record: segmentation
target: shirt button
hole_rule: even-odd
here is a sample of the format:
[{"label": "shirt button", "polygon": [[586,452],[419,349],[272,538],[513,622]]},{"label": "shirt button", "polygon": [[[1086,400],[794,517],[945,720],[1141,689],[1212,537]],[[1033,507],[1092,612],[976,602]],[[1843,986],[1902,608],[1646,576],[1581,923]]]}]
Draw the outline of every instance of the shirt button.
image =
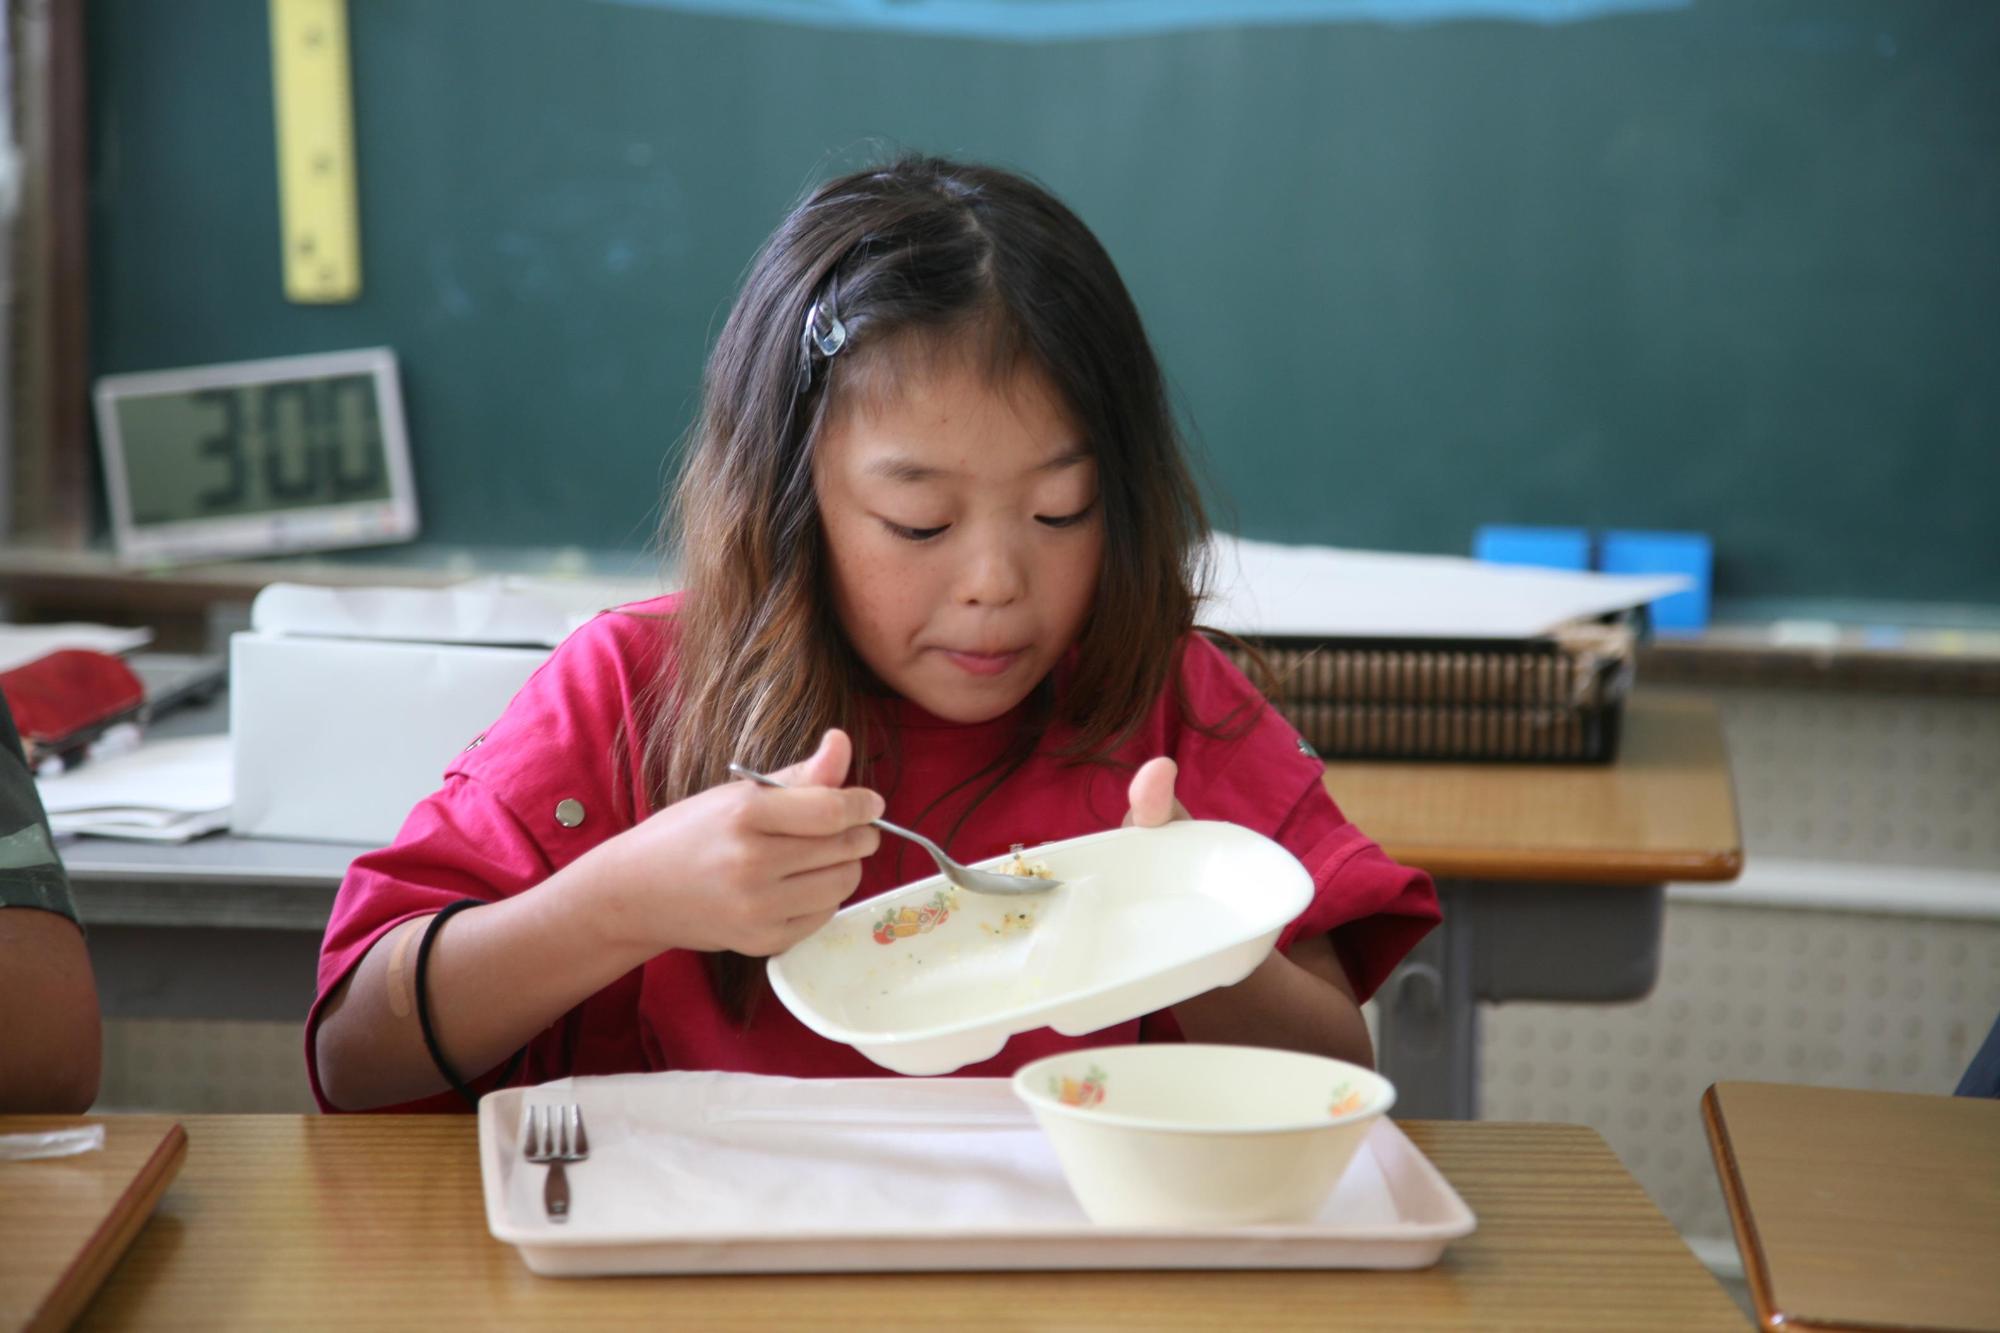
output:
[{"label": "shirt button", "polygon": [[559,802],[555,808],[555,817],[558,823],[567,828],[577,827],[584,821],[586,812],[581,802],[573,798],[565,798]]}]

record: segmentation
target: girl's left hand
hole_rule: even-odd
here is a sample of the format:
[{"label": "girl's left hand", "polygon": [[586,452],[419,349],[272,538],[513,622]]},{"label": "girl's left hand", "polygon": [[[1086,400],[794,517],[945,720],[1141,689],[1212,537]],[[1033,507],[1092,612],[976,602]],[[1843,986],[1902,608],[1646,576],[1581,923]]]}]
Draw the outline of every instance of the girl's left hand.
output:
[{"label": "girl's left hand", "polygon": [[1129,810],[1123,822],[1124,826],[1156,827],[1175,820],[1189,820],[1191,816],[1175,797],[1174,791],[1178,767],[1173,759],[1160,757],[1146,762],[1136,772],[1128,788]]}]

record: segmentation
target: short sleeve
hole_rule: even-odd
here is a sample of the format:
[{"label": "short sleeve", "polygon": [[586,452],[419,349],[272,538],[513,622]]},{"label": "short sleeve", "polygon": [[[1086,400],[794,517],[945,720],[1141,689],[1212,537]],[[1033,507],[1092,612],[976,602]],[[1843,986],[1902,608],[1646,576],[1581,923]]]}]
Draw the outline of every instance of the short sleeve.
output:
[{"label": "short sleeve", "polygon": [[1297,939],[1328,933],[1360,1000],[1369,998],[1406,954],[1442,918],[1435,888],[1426,872],[1397,864],[1342,814],[1324,788],[1324,764],[1308,743],[1213,644],[1198,636],[1188,640],[1181,671],[1183,714],[1174,753],[1181,772],[1176,793],[1193,817],[1229,820],[1267,835],[1291,851],[1311,874],[1316,891],[1309,907],[1280,934],[1279,947],[1287,950]]},{"label": "short sleeve", "polygon": [[[383,936],[411,918],[430,915],[463,898],[492,902],[540,882],[549,874],[546,857],[492,795],[462,776],[454,776],[412,811],[393,845],[355,859],[342,882],[319,957],[317,994],[306,1025],[305,1048],[311,1089],[322,1110],[338,1110],[325,1097],[317,1064],[316,1031],[330,997]],[[441,1096],[389,1110],[463,1110],[455,1096]],[[560,1052],[541,1050],[529,1052],[539,1066]],[[546,1046],[550,1034],[544,1034],[534,1045]]]},{"label": "short sleeve", "polygon": [[52,838],[34,778],[26,766],[25,754],[10,712],[0,700],[0,908],[33,908],[53,912],[75,922],[77,918],[66,875]]},{"label": "short sleeve", "polygon": [[1295,940],[1328,933],[1358,999],[1367,1001],[1414,946],[1442,919],[1435,887],[1427,873],[1394,861],[1343,816],[1323,789],[1307,793],[1276,832],[1275,839],[1293,852],[1311,873],[1316,888],[1313,902],[1282,932],[1278,947],[1288,950]]},{"label": "short sleeve", "polygon": [[[322,1109],[333,1110],[322,1089],[316,1058],[316,1031],[329,998],[383,936],[404,922],[465,899],[493,902],[534,888],[589,849],[631,826],[644,808],[633,730],[636,704],[658,672],[659,620],[610,611],[571,636],[523,687],[500,718],[448,765],[441,788],[416,805],[391,845],[352,861],[339,890],[319,958],[317,994],[304,1035],[311,1088]],[[528,1045],[520,1077],[535,1081],[574,1072],[638,1068],[637,971],[587,1001]],[[455,1097],[443,1096],[385,1110],[463,1110]]]}]

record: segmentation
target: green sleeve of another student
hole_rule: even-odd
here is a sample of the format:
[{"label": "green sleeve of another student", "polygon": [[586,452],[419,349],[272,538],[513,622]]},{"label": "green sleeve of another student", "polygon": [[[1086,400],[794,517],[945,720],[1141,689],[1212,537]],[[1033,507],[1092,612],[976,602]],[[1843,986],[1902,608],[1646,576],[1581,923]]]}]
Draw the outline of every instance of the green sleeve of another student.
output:
[{"label": "green sleeve of another student", "polygon": [[77,918],[66,875],[60,861],[11,711],[0,701],[0,909],[17,907],[40,908],[76,922]]}]

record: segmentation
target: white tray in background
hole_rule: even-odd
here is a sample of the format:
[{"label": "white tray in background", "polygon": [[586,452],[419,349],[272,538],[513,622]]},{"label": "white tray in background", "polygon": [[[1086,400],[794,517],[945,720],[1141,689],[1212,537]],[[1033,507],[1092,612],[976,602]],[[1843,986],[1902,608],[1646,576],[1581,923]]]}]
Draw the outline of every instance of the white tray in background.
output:
[{"label": "white tray in background", "polygon": [[[537,1273],[563,1276],[769,1272],[1183,1268],[1418,1268],[1436,1262],[1448,1242],[1473,1232],[1474,1216],[1449,1184],[1389,1119],[1378,1121],[1320,1216],[1308,1224],[1208,1230],[1116,1230],[1093,1226],[1075,1203],[1047,1141],[1002,1079],[801,1080],[722,1073],[664,1073],[569,1079],[489,1094],[478,1107],[480,1158],[489,1230]],[[520,1129],[528,1104],[580,1104],[592,1147],[589,1161],[569,1166],[572,1212],[567,1224],[550,1223],[541,1206],[545,1169],[521,1160]]]}]

